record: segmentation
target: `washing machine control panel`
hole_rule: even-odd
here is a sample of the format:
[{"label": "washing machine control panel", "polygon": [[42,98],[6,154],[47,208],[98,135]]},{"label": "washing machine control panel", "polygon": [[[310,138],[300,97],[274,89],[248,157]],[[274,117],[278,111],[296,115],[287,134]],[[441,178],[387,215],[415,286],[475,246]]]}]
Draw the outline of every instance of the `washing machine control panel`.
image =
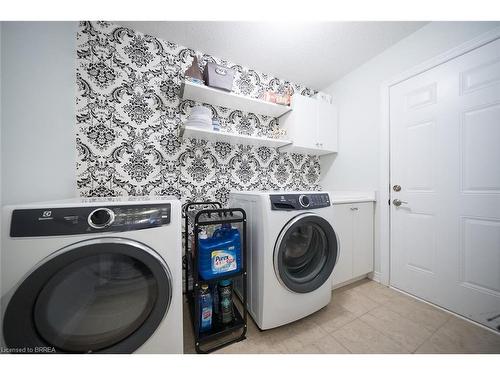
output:
[{"label": "washing machine control panel", "polygon": [[171,219],[171,206],[168,202],[163,204],[100,206],[29,209],[22,209],[14,210],[12,214],[10,233],[10,237],[28,237],[85,234],[87,233],[120,232],[152,228],[169,224]]},{"label": "washing machine control panel", "polygon": [[329,195],[328,193],[316,193],[292,194],[270,194],[271,208],[273,210],[303,210],[314,209],[318,208],[327,207],[331,205]]}]

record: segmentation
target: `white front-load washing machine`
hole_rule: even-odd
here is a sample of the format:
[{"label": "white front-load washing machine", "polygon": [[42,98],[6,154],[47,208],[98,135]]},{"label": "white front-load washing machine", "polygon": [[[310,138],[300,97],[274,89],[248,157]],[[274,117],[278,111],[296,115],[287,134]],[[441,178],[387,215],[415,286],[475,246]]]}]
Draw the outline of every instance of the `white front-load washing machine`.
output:
[{"label": "white front-load washing machine", "polygon": [[183,353],[181,217],[179,201],[174,199],[143,199],[131,198],[126,200],[100,199],[81,199],[4,207],[1,258],[1,344],[3,352],[18,353]]},{"label": "white front-load washing machine", "polygon": [[339,246],[337,236],[333,228],[334,217],[329,192],[231,192],[229,200],[230,206],[243,208],[247,213],[248,285],[248,309],[258,326],[263,330],[272,328],[298,320],[326,306],[331,301],[331,278],[339,253]]}]

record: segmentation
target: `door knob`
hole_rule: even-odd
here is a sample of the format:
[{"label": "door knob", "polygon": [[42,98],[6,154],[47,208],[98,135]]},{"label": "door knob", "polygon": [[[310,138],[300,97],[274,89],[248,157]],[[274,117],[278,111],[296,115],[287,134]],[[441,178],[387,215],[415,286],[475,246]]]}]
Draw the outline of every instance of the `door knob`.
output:
[{"label": "door knob", "polygon": [[408,202],[399,200],[400,199],[394,199],[393,202],[393,204],[397,207],[401,206],[401,204],[408,204]]}]

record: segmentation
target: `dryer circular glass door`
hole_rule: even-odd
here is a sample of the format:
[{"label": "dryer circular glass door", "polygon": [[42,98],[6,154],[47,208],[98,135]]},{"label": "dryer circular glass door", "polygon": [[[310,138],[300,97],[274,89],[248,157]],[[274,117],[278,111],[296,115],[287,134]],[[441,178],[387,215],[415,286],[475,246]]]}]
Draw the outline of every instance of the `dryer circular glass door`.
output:
[{"label": "dryer circular glass door", "polygon": [[35,348],[39,351],[50,351],[76,353],[103,352],[114,353],[131,353],[143,344],[155,331],[168,311],[172,293],[172,281],[170,272],[164,261],[155,251],[141,243],[121,238],[102,238],[76,243],[57,252],[27,276],[17,289],[10,300],[5,313],[3,325],[4,338],[8,347],[13,351],[24,348]]},{"label": "dryer circular glass door", "polygon": [[281,284],[291,291],[298,293],[308,293],[317,289],[327,281],[332,273],[337,260],[338,248],[338,242],[335,232],[330,224],[321,216],[311,213],[306,213],[297,216],[287,223],[282,230],[275,245],[274,254],[274,266],[275,272]]}]

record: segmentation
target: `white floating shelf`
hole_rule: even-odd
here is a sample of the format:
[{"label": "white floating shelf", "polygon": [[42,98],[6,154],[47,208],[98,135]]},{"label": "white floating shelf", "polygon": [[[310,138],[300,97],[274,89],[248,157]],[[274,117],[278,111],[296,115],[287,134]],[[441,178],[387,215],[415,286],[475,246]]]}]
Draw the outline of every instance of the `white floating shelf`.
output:
[{"label": "white floating shelf", "polygon": [[196,84],[189,81],[184,81],[181,88],[181,97],[184,99],[188,99],[199,102],[233,109],[237,109],[246,112],[274,117],[279,117],[291,110],[290,106],[281,105],[258,99],[251,98],[199,84]]},{"label": "white floating shelf", "polygon": [[306,147],[298,146],[292,143],[291,143],[279,149],[280,152],[289,152],[303,154],[320,156],[330,154],[335,154],[338,152],[337,151],[322,149],[324,148],[318,148]]},{"label": "white floating shelf", "polygon": [[201,139],[212,142],[224,142],[236,145],[236,144],[249,145],[260,147],[264,146],[267,147],[275,148],[291,144],[291,141],[271,138],[236,134],[210,130],[184,125],[181,129],[181,136],[189,138]]}]

